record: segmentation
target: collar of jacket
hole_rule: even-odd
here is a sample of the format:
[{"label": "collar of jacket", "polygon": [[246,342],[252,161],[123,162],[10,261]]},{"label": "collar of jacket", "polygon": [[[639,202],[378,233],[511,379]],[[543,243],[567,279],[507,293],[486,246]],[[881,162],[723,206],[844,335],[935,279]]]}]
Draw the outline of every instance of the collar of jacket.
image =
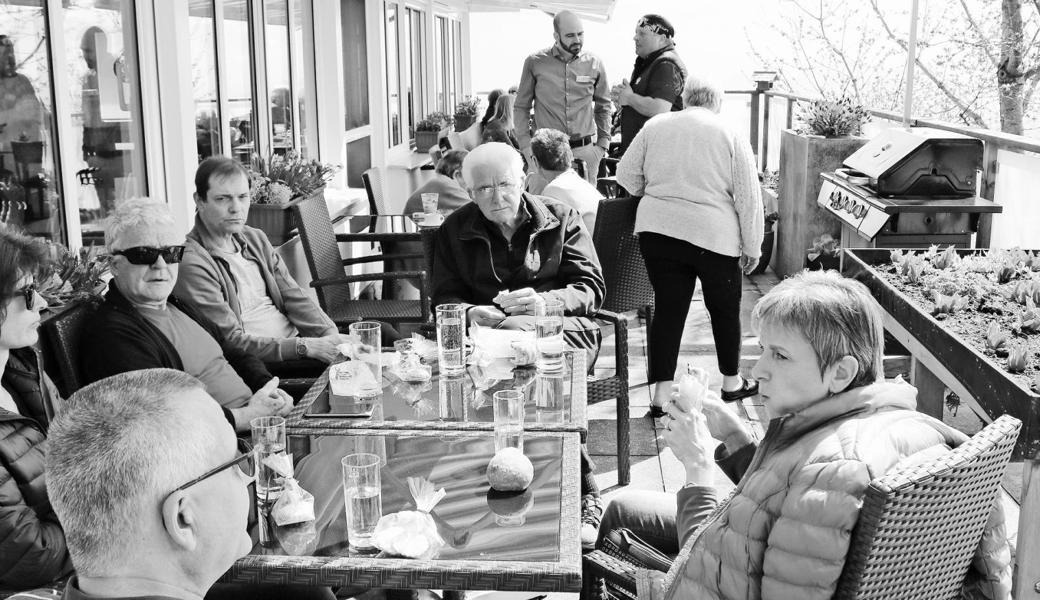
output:
[{"label": "collar of jacket", "polygon": [[54,416],[48,397],[48,391],[43,381],[43,369],[39,354],[32,346],[10,350],[8,361],[4,369],[3,378],[8,385],[3,386],[9,389],[16,387],[13,378],[32,379],[37,381],[42,404],[38,409],[44,412],[39,412],[36,407],[14,400],[20,411],[33,413],[31,414],[21,414],[0,410],[0,421],[27,419],[33,421],[42,431],[46,432],[47,426]]},{"label": "collar of jacket", "polygon": [[[144,318],[136,308],[119,290],[114,279],[109,282],[109,288],[105,296],[106,301],[111,303],[113,307],[121,311],[129,314],[140,320],[144,321]],[[181,302],[175,296],[171,295],[167,299],[167,304],[174,306],[183,312],[187,312]]]},{"label": "collar of jacket", "polygon": [[578,55],[573,55],[568,51],[561,49],[558,44],[554,43],[549,50],[549,53],[555,58],[564,62],[568,63],[581,58],[588,54],[583,45],[582,51],[580,51]]},{"label": "collar of jacket", "polygon": [[[522,192],[522,206],[526,208],[531,219],[532,228],[531,235],[532,239],[541,232],[552,229],[560,225],[559,219],[549,211],[544,202],[537,196]],[[490,242],[484,226],[487,220],[474,201],[471,213],[466,216],[459,235],[459,239],[480,239]]]},{"label": "collar of jacket", "polygon": [[857,414],[888,409],[916,410],[916,388],[901,380],[896,381],[880,381],[841,392],[814,403],[794,413],[790,413],[778,418],[783,420],[783,429],[779,436],[778,443],[782,445],[803,435],[807,432],[838,419],[844,419]]},{"label": "collar of jacket", "polygon": [[[214,251],[218,247],[213,243],[216,238],[201,219],[197,213],[194,220],[194,227],[187,233],[186,238],[197,243],[207,251],[212,256]],[[239,232],[231,235],[240,248],[244,248],[246,245],[243,236]]]}]

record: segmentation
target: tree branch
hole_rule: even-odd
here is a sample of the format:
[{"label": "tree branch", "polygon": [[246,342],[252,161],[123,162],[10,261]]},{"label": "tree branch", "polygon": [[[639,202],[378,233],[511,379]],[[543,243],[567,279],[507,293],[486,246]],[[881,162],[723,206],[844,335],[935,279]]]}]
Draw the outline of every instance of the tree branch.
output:
[{"label": "tree branch", "polygon": [[[960,3],[971,27],[981,41],[980,45],[984,51],[987,57],[995,68],[999,66],[999,60],[993,54],[990,49],[990,45],[985,37],[981,28],[970,11],[965,0],[960,0]],[[1033,0],[1039,3],[1040,0]]]}]

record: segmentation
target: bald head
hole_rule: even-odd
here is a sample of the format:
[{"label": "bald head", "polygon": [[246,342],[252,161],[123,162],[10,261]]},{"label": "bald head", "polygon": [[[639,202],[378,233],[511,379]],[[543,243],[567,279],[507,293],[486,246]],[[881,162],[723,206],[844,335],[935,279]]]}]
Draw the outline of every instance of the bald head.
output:
[{"label": "bald head", "polygon": [[583,25],[579,17],[570,11],[565,11],[560,12],[555,15],[553,20],[554,32],[554,38],[558,47],[562,50],[576,56],[580,53],[583,45],[584,37],[584,30]]}]

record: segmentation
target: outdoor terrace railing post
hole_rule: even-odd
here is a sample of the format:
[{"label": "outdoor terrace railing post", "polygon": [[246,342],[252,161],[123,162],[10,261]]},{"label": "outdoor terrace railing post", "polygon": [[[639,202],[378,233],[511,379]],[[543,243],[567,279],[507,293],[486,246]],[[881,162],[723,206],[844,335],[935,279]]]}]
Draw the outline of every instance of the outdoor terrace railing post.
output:
[{"label": "outdoor terrace railing post", "polygon": [[[769,164],[768,159],[769,144],[770,128],[769,124],[770,114],[771,96],[767,89],[762,95],[763,100],[762,113],[762,127],[761,150],[761,171],[767,170]],[[773,84],[769,84],[770,89]],[[761,82],[759,86],[763,85]]]},{"label": "outdoor terrace railing post", "polygon": [[[984,148],[982,166],[980,173],[979,188],[979,195],[988,200],[995,201],[995,186],[998,160],[999,146],[991,142],[985,144]],[[979,248],[989,248],[991,243],[992,223],[992,215],[980,215],[976,231],[976,239],[975,246]]]},{"label": "outdoor terrace railing post", "polygon": [[750,122],[750,143],[756,157],[761,161],[759,167],[760,170],[765,163],[760,154],[759,133],[760,101],[762,91],[757,88],[751,91]]},{"label": "outdoor terrace railing post", "polygon": [[787,108],[786,112],[785,129],[791,129],[793,125],[794,107],[795,99],[791,98],[787,98],[786,107]]}]

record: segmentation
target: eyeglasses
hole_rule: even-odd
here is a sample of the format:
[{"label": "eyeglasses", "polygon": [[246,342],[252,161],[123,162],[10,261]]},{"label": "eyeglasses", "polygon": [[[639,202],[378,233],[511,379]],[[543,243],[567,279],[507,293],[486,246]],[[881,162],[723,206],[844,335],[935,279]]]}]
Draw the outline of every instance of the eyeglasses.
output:
[{"label": "eyeglasses", "polygon": [[136,265],[153,265],[157,260],[160,255],[167,264],[175,264],[181,261],[185,248],[182,244],[175,246],[153,247],[142,246],[112,251],[111,255],[121,255],[125,257],[129,263]]},{"label": "eyeglasses", "polygon": [[16,290],[11,294],[5,297],[8,298],[15,298],[21,295],[24,299],[26,310],[33,310],[38,289],[37,283],[34,281]]},{"label": "eyeglasses", "polygon": [[474,189],[473,191],[477,198],[483,199],[487,199],[492,197],[496,189],[503,194],[514,190],[518,184],[506,181],[505,182],[501,182],[496,185],[482,186]]},{"label": "eyeglasses", "polygon": [[237,446],[240,455],[235,458],[214,468],[200,476],[179,487],[171,493],[182,491],[211,477],[231,467],[237,467],[244,476],[251,479],[255,477],[257,467],[256,454],[248,441],[241,439],[237,439]]}]

